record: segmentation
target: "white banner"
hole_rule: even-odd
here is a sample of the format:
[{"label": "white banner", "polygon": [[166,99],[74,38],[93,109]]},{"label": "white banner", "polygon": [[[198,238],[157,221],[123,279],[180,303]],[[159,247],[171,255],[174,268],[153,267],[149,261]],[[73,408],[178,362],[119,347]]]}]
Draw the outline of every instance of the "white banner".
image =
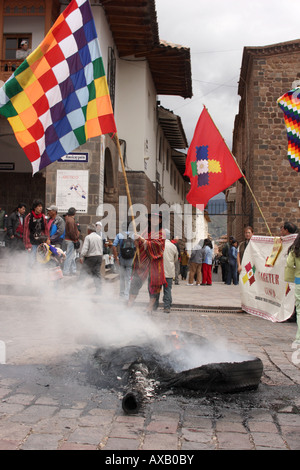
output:
[{"label": "white banner", "polygon": [[67,212],[70,207],[75,207],[77,213],[87,213],[88,209],[88,199],[89,177],[89,170],[57,170],[56,195],[56,204],[58,208],[58,212]]},{"label": "white banner", "polygon": [[242,270],[240,274],[239,281],[241,296],[242,309],[248,313],[275,322],[282,322],[290,318],[294,311],[295,302],[294,287],[294,283],[288,283],[284,281],[284,273],[286,262],[288,249],[295,239],[297,235],[290,235],[282,238],[282,247],[274,266],[266,266],[266,262],[272,253],[275,237],[252,236],[242,259]]}]

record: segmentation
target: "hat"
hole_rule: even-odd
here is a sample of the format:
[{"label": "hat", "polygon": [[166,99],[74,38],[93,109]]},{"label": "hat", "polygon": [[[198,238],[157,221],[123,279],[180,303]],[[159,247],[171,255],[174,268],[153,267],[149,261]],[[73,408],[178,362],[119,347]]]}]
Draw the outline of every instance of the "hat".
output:
[{"label": "hat", "polygon": [[27,40],[22,40],[21,42],[21,46],[27,44],[28,45],[29,44]]},{"label": "hat", "polygon": [[102,222],[98,221],[98,223],[97,221],[95,225],[99,225],[102,226]]},{"label": "hat", "polygon": [[47,210],[48,211],[53,211],[58,212],[58,207],[54,205],[52,205],[48,207]]}]

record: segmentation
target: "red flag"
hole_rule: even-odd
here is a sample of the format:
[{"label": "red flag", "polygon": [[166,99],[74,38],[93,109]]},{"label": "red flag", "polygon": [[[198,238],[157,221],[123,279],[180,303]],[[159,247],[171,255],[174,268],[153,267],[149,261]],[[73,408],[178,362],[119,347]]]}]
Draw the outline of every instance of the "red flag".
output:
[{"label": "red flag", "polygon": [[192,141],[187,154],[185,174],[189,177],[191,184],[191,188],[187,196],[188,202],[194,206],[202,204],[206,206],[209,200],[214,196],[230,186],[236,181],[243,176],[235,160],[211,118],[206,108],[204,107],[197,124]]}]

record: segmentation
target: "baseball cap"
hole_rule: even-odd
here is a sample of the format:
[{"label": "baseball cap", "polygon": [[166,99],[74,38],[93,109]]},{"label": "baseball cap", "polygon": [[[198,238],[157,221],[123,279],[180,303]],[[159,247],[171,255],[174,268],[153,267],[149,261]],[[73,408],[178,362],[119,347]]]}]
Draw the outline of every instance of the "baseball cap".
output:
[{"label": "baseball cap", "polygon": [[58,212],[58,207],[54,205],[52,205],[48,207],[47,210],[48,211],[53,211],[51,210]]}]

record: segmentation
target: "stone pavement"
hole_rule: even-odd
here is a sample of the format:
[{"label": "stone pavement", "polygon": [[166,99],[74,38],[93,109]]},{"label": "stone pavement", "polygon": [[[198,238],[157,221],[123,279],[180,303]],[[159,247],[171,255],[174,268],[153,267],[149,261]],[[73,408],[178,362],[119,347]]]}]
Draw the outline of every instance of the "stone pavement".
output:
[{"label": "stone pavement", "polygon": [[[176,451],[182,454],[202,450],[300,450],[300,350],[293,345],[296,329],[296,323],[273,323],[241,312],[238,286],[227,286],[215,280],[212,287],[189,287],[182,281],[173,288],[173,310],[166,315],[160,307],[150,318],[143,310],[149,297],[144,287],[135,306],[130,313],[118,299],[118,282],[111,282],[108,275],[101,297],[94,297],[91,284],[78,290],[70,278],[63,280],[63,287],[58,291],[33,289],[26,278],[19,276],[16,268],[14,272],[1,272],[0,285],[0,340],[6,345],[6,362],[0,365],[0,450],[79,450],[132,451],[140,450],[158,452]],[[140,339],[143,334],[149,336],[174,330],[198,334],[233,351],[261,358],[265,367],[262,379],[257,390],[225,395],[186,392],[180,395],[172,390],[149,400],[137,415],[126,415],[122,410],[120,393],[113,389],[100,389],[89,380],[86,371],[87,358],[93,354],[99,343],[117,344],[121,337],[126,344],[127,338]]]}]

